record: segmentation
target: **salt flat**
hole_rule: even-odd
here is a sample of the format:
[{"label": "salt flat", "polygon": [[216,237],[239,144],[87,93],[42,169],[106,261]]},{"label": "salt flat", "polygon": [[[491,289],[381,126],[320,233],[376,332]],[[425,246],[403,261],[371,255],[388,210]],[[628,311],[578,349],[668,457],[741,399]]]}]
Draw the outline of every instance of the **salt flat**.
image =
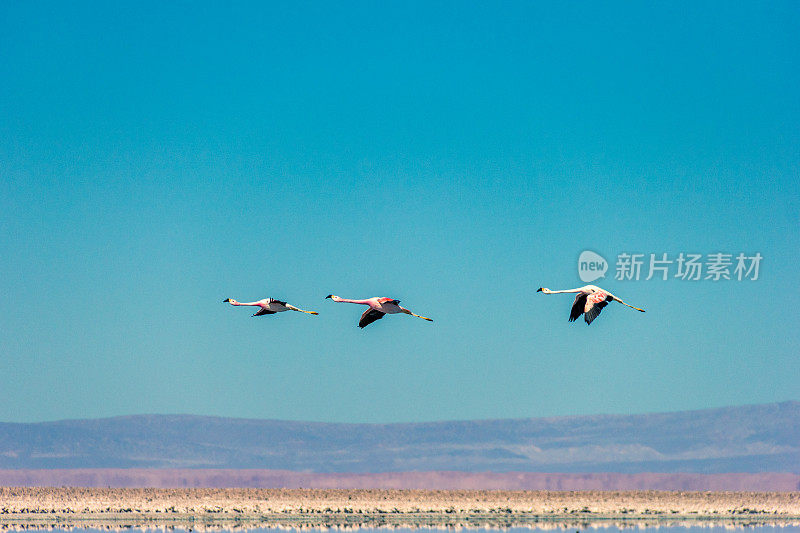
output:
[{"label": "salt flat", "polygon": [[335,524],[350,523],[405,524],[524,523],[532,521],[612,519],[629,521],[694,520],[713,520],[800,523],[800,492],[563,491],[418,490],[256,489],[112,489],[90,488],[0,487],[0,523],[110,521],[171,523],[189,520],[214,521],[253,521],[263,524],[272,523]]}]

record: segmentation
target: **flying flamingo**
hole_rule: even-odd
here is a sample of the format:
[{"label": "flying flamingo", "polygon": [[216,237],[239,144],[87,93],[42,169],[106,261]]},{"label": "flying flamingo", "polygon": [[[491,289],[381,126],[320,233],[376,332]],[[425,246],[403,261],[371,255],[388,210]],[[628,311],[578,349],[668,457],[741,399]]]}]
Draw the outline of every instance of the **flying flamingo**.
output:
[{"label": "flying flamingo", "polygon": [[259,316],[278,313],[291,310],[318,316],[318,312],[302,310],[283,301],[277,300],[272,298],[268,298],[253,302],[246,303],[237,301],[233,299],[228,298],[223,301],[223,303],[229,303],[234,306],[256,306],[262,308],[251,316]]},{"label": "flying flamingo", "polygon": [[418,315],[398,305],[400,301],[386,297],[377,297],[361,300],[345,299],[335,295],[328,295],[325,299],[329,298],[336,302],[342,302],[360,304],[370,306],[361,316],[358,326],[363,328],[375,321],[381,319],[386,314],[390,314],[405,313],[429,321],[433,319]]},{"label": "flying flamingo", "polygon": [[642,312],[646,312],[644,310],[626,303],[617,297],[599,287],[592,285],[586,285],[586,286],[574,289],[566,290],[552,291],[547,288],[539,288],[536,292],[542,292],[546,294],[569,293],[578,293],[575,299],[570,313],[569,320],[571,322],[577,320],[582,313],[588,326],[600,313],[602,309],[612,301],[616,301],[631,308]]}]

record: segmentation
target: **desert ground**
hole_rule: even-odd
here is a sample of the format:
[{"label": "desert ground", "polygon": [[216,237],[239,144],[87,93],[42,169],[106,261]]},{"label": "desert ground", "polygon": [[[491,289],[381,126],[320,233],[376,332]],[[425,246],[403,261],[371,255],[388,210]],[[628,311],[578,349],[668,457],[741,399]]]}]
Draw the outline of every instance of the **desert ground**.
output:
[{"label": "desert ground", "polygon": [[638,522],[685,521],[717,521],[721,523],[775,523],[800,525],[800,492],[692,492],[668,491],[555,491],[445,490],[250,489],[113,489],[90,488],[3,487],[0,491],[0,528],[36,523],[49,524],[123,523],[128,524],[174,524],[188,521],[209,524],[231,522],[259,525],[294,525],[315,526],[338,525],[508,525],[535,523],[610,521]]}]

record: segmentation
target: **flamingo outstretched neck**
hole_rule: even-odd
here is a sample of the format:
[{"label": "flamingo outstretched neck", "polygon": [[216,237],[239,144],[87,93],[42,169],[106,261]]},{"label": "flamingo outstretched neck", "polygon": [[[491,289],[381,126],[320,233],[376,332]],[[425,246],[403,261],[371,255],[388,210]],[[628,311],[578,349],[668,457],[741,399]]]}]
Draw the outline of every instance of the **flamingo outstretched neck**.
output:
[{"label": "flamingo outstretched neck", "polygon": [[536,290],[538,291],[536,292],[543,292],[546,294],[568,293],[574,293],[581,292],[582,288],[573,289],[565,290],[553,291],[547,288],[540,288]]},{"label": "flamingo outstretched neck", "polygon": [[224,300],[223,299],[223,303],[229,303],[234,306],[260,306],[260,301],[254,302],[239,302],[233,299],[229,298],[228,298]]},{"label": "flamingo outstretched neck", "polygon": [[331,299],[336,302],[353,303],[355,304],[370,305],[370,299],[359,300],[342,298],[338,296],[334,295],[328,295],[325,299]]}]

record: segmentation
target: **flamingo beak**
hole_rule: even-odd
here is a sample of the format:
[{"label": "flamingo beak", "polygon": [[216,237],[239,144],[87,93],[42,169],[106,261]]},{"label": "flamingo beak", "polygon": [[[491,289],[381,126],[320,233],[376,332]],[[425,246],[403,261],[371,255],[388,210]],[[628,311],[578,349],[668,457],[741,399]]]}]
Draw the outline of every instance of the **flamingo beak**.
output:
[{"label": "flamingo beak", "polygon": [[324,298],[327,299],[332,298],[332,296],[330,293],[329,295]]},{"label": "flamingo beak", "polygon": [[540,288],[542,287],[538,288],[536,292],[542,292],[542,288]]},{"label": "flamingo beak", "polygon": [[231,301],[230,300],[229,298],[225,298],[227,299],[223,300],[223,303],[227,303]]}]

